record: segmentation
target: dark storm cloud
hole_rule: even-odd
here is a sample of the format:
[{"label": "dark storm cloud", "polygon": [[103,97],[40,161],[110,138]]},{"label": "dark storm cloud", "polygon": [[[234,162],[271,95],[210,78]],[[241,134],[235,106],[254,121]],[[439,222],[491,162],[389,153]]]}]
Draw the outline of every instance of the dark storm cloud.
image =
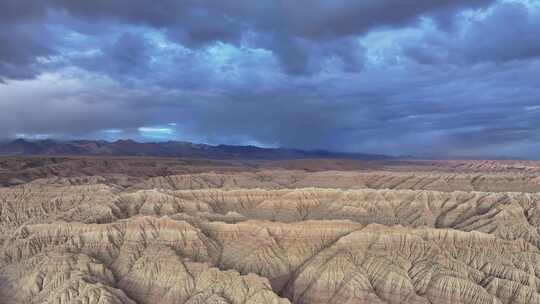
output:
[{"label": "dark storm cloud", "polygon": [[111,61],[118,64],[120,71],[125,71],[138,66],[144,66],[148,60],[147,48],[148,48],[146,41],[139,36],[129,33],[125,33],[119,37],[115,43],[108,49],[106,55],[110,57]]},{"label": "dark storm cloud", "polygon": [[507,61],[519,59],[524,59],[540,56],[540,11],[536,10],[532,11],[528,10],[523,4],[515,3],[510,3],[497,6],[490,15],[483,20],[474,22],[470,25],[470,29],[465,36],[462,48],[466,56],[472,61]]},{"label": "dark storm cloud", "polygon": [[273,34],[259,37],[248,42],[250,45],[266,48],[274,52],[282,64],[286,72],[294,75],[311,74],[317,73],[324,69],[326,63],[330,61],[338,61],[342,69],[349,72],[359,72],[362,68],[364,64],[364,47],[357,42],[356,38],[349,37],[337,38],[330,41],[325,40],[316,42],[305,38],[301,38],[285,36],[278,36]]},{"label": "dark storm cloud", "polygon": [[34,4],[26,6],[21,2],[14,0],[0,1],[0,83],[8,79],[22,79],[34,77],[39,72],[33,65],[39,56],[45,56],[49,55],[53,52],[52,48],[42,41],[43,37],[38,32],[43,32],[42,28],[38,23],[37,27],[33,21],[42,17],[45,6],[37,2]]},{"label": "dark storm cloud", "polygon": [[405,48],[407,55],[421,63],[430,64],[447,63],[466,64],[482,62],[504,62],[532,58],[540,56],[540,9],[531,10],[523,3],[502,3],[496,6],[484,16],[471,19],[464,23],[462,31],[447,32],[437,31],[426,34],[421,41],[410,42]]},{"label": "dark storm cloud", "polygon": [[[72,16],[93,22],[111,22],[134,25],[142,25],[166,31],[171,39],[189,47],[198,47],[219,41],[237,44],[241,42],[246,32],[251,31],[264,36],[272,37],[265,47],[277,53],[287,71],[298,74],[310,71],[308,60],[315,61],[328,57],[336,56],[346,61],[346,69],[358,70],[358,63],[355,57],[355,49],[341,46],[344,38],[365,33],[373,28],[402,26],[416,22],[420,16],[430,15],[439,20],[448,19],[462,8],[488,6],[493,0],[395,1],[386,0],[354,1],[273,1],[269,0],[257,1],[185,1],[165,0],[151,2],[140,0],[91,1],[75,0],[20,1],[4,0],[0,5],[2,19],[8,23],[19,23],[24,20],[42,17],[53,11],[66,12]],[[322,41],[327,44],[334,43],[335,47],[328,47],[326,52],[314,52],[313,43]]]},{"label": "dark storm cloud", "polygon": [[48,43],[49,33],[44,29],[33,24],[27,24],[27,25],[0,27],[0,82],[7,78],[14,79],[22,79],[34,77],[40,72],[37,66],[38,60],[41,56],[42,58],[55,54],[54,50]]},{"label": "dark storm cloud", "polygon": [[37,1],[15,0],[4,0],[0,2],[0,24],[6,25],[12,23],[16,23],[22,21],[26,21],[30,19],[35,19],[43,16],[45,12],[47,5],[46,1]]},{"label": "dark storm cloud", "polygon": [[180,139],[231,144],[254,143],[311,149],[326,149],[394,154],[440,155],[504,155],[536,157],[540,130],[540,59],[539,54],[540,8],[530,3],[483,0],[399,1],[395,0],[343,1],[270,1],[208,1],[76,0],[0,0],[0,79],[6,83],[0,86],[0,137],[21,134],[37,134],[64,137],[133,137],[144,140]]},{"label": "dark storm cloud", "polygon": [[[143,0],[90,1],[78,0],[49,0],[43,2],[47,3],[49,8],[62,9],[76,16],[92,19],[110,19],[128,23],[143,24],[158,28],[177,29],[184,31],[195,41],[209,41],[220,40],[227,41],[240,35],[232,33],[248,28],[264,32],[278,32],[292,36],[315,39],[339,37],[363,33],[375,27],[388,26],[399,26],[416,21],[420,15],[430,14],[441,18],[448,14],[452,15],[464,8],[484,7],[494,2],[493,0],[444,0],[438,1],[420,0],[407,0],[403,1],[385,0],[350,1],[346,0],[328,1],[313,1],[309,0],[291,1],[275,1],[271,0],[251,1],[247,0],[233,1],[186,1],[164,0],[150,3]],[[37,10],[45,5],[32,1],[25,4]],[[32,9],[28,8],[22,11],[24,12]]]},{"label": "dark storm cloud", "polygon": [[81,57],[73,60],[72,62],[77,65],[88,70],[105,73],[111,75],[111,77],[119,78],[126,77],[125,75],[140,75],[148,72],[151,53],[151,47],[146,39],[141,35],[137,33],[125,32],[118,37],[102,44],[99,52],[90,56]]}]

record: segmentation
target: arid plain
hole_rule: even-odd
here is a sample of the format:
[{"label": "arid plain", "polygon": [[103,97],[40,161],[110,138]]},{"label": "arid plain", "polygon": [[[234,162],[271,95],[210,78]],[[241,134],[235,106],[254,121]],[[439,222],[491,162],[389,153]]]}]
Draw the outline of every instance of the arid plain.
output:
[{"label": "arid plain", "polygon": [[309,160],[241,161],[138,157],[21,157],[0,157],[0,303],[84,303],[88,304],[199,303],[314,303],[449,303],[493,304],[498,303],[540,303],[540,162],[514,161],[368,161],[313,159]]}]

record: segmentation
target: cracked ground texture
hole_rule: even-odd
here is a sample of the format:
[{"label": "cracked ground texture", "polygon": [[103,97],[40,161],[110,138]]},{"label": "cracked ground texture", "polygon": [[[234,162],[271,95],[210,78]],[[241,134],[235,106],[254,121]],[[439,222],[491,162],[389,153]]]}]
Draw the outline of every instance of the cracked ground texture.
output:
[{"label": "cracked ground texture", "polygon": [[[0,162],[0,177],[5,177],[0,193],[0,303],[130,303],[201,303],[424,303],[490,303],[540,303],[540,180],[540,165],[534,162],[476,161],[369,163],[347,163],[327,161],[323,163],[293,161],[250,164],[237,163],[197,163],[166,161],[169,171],[165,172],[160,159],[98,160],[69,160],[64,162],[41,159],[26,165],[24,158]],[[339,166],[355,167],[350,171]]]}]

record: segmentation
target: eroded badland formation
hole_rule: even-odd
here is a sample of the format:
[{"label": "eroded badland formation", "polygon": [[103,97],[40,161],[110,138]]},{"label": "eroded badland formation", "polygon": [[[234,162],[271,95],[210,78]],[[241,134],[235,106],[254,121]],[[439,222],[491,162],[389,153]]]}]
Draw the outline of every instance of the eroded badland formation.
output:
[{"label": "eroded badland formation", "polygon": [[0,303],[83,303],[87,304],[184,303],[261,303],[265,304],[292,303],[460,303],[483,304],[508,303],[540,303],[540,163],[509,161],[358,161],[336,160],[256,161],[219,161],[140,158],[86,157],[1,157],[0,162]]}]

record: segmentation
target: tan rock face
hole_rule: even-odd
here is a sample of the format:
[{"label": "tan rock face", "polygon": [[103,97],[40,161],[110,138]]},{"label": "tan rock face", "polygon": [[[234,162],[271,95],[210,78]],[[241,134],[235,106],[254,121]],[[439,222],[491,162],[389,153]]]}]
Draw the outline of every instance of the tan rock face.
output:
[{"label": "tan rock face", "polygon": [[161,177],[134,178],[120,173],[113,179],[109,176],[51,177],[0,189],[0,303],[257,303],[423,303],[472,303],[540,303],[540,195],[533,190],[538,181],[536,163],[483,162],[475,164],[430,162],[410,165],[425,168],[412,173],[396,169],[356,172],[335,171],[309,172],[298,170],[296,163],[284,163],[297,170],[264,170],[245,172],[179,174]]},{"label": "tan rock face", "polygon": [[269,189],[280,189],[284,188],[293,189],[310,187],[348,189],[393,189],[432,190],[449,192],[454,191],[514,192],[540,192],[540,179],[537,173],[530,173],[526,171],[512,172],[471,172],[467,173],[459,172],[439,172],[427,171],[413,172],[391,171],[366,171],[362,172],[346,171],[327,171],[315,172],[276,170],[272,171],[247,172],[239,173],[201,173],[154,177],[135,184],[132,188],[139,189],[152,189],[156,188],[174,190],[218,188],[233,189],[252,189],[256,188]]}]

